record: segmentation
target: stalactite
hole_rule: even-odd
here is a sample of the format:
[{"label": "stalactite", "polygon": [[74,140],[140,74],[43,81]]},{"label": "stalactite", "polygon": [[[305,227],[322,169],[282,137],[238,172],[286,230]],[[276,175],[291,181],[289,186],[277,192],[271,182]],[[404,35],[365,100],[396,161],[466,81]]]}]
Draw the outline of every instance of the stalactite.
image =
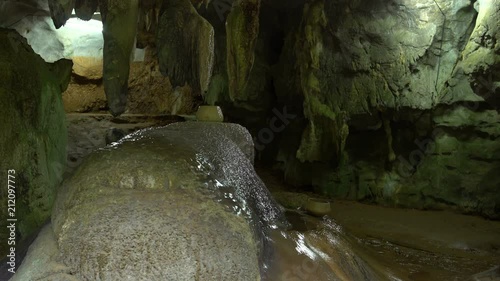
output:
[{"label": "stalactite", "polygon": [[158,56],[161,71],[163,75],[168,76],[173,86],[183,86],[186,82],[197,92],[205,93],[208,89],[212,73],[214,57],[214,31],[212,26],[202,17],[198,13],[189,0],[173,0],[171,1],[164,1],[161,9],[157,36]]},{"label": "stalactite", "polygon": [[135,41],[138,18],[138,11],[139,5],[138,0],[105,0],[100,2],[100,10],[103,22],[103,36],[104,40],[103,61],[103,78],[104,86],[110,112],[115,116],[122,114],[125,110],[126,106],[128,89],[128,82],[130,66],[130,60]]},{"label": "stalactite", "polygon": [[48,0],[48,2],[52,19],[56,28],[59,28],[65,24],[66,22],[70,17],[73,9],[75,5],[75,0]]},{"label": "stalactite", "polygon": [[77,17],[83,20],[90,20],[96,11],[98,6],[98,0],[76,0],[75,5],[75,12]]},{"label": "stalactite", "polygon": [[246,86],[252,70],[255,57],[254,52],[259,31],[259,22],[260,0],[238,0],[238,2],[234,3],[231,11],[228,16],[226,23],[227,45],[227,68],[229,79],[229,93],[232,100],[238,100],[244,94]]}]

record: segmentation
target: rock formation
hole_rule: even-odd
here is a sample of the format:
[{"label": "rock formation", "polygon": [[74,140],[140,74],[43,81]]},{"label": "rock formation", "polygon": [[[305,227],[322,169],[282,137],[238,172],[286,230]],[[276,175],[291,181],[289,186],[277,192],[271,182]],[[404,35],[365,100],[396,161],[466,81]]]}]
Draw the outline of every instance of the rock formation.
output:
[{"label": "rock formation", "polygon": [[238,100],[241,95],[244,95],[246,86],[250,78],[250,74],[254,63],[254,56],[255,48],[259,31],[259,22],[260,0],[239,0],[234,3],[226,21],[227,53],[227,64],[229,93],[232,100]]},{"label": "rock formation", "polygon": [[74,8],[75,0],[48,0],[48,2],[52,19],[56,28],[59,28],[64,25],[69,18],[70,18],[73,8]]},{"label": "rock formation", "polygon": [[74,6],[76,16],[81,19],[84,20],[89,20],[92,18],[98,7],[98,0],[75,0],[75,8]]},{"label": "rock formation", "polygon": [[[0,129],[2,133],[0,139],[0,167],[2,175],[7,179],[7,170],[15,170],[16,206],[17,230],[19,239],[26,237],[41,226],[49,216],[56,193],[57,188],[62,180],[66,159],[66,144],[67,136],[65,124],[65,116],[61,98],[61,94],[67,87],[71,70],[71,62],[67,60],[62,60],[52,64],[45,63],[40,56],[35,54],[26,41],[16,31],[0,29],[0,71],[2,75],[0,82],[0,105],[2,109],[0,113]],[[7,187],[0,190],[2,200],[1,205],[2,222],[0,226],[4,228],[7,199]],[[2,230],[1,235],[8,234]]]},{"label": "rock formation", "polygon": [[[254,56],[262,67],[254,67],[250,74],[253,91],[238,91],[238,100],[231,100],[231,81],[238,72],[229,68],[226,79],[223,71],[213,73],[226,81],[213,80],[212,85],[218,94],[209,93],[210,101],[232,109],[225,111],[227,116],[243,123],[258,137],[258,133],[274,115],[274,108],[287,108],[289,112],[298,115],[282,132],[276,133],[265,151],[267,159],[281,164],[287,181],[296,185],[314,185],[317,191],[333,196],[392,205],[422,208],[453,208],[498,219],[500,199],[495,191],[498,181],[491,172],[498,168],[500,148],[496,141],[498,97],[498,18],[493,15],[500,8],[496,1],[405,1],[398,3],[391,1],[334,1],[313,0],[261,4],[260,34]],[[226,89],[218,90],[220,84]]]},{"label": "rock formation", "polygon": [[115,116],[122,114],[125,110],[128,93],[128,82],[131,56],[135,41],[137,26],[139,5],[137,0],[118,1],[118,0],[100,1],[100,8],[103,24],[104,47],[103,52],[103,76],[104,86],[110,112]]},{"label": "rock formation", "polygon": [[[42,231],[39,239],[47,239],[47,243],[35,243],[25,263],[13,280],[36,280],[41,276],[64,280],[138,279],[157,280],[169,279],[182,280],[260,280],[260,268],[271,255],[268,234],[271,229],[287,225],[282,213],[254,171],[249,158],[253,156],[253,151],[247,149],[252,140],[247,131],[235,124],[194,122],[172,124],[162,128],[141,130],[124,138],[120,142],[92,154],[62,186],[53,209],[52,224]],[[32,262],[46,245],[56,245],[59,254],[43,255],[45,266]],[[53,246],[44,252],[55,252]]]},{"label": "rock formation", "polygon": [[173,1],[164,1],[160,13],[156,40],[158,47],[158,57],[161,71],[163,75],[168,76],[173,86],[184,86],[186,83],[192,86],[194,90],[203,94],[208,90],[208,86],[211,80],[214,57],[214,31],[212,26],[202,17],[198,13],[189,0],[177,0]]}]

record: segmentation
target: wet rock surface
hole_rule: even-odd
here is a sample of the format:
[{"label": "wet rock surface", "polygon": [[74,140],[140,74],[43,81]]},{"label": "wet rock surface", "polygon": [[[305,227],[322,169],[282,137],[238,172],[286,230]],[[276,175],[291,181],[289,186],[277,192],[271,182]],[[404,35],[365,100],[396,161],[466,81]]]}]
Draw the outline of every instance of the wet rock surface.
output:
[{"label": "wet rock surface", "polygon": [[281,209],[274,201],[251,165],[251,136],[239,125],[225,123],[185,122],[172,124],[164,127],[141,130],[124,138],[117,143],[92,153],[71,177],[64,182],[53,211],[52,223],[44,227],[30,249],[25,260],[12,280],[35,280],[41,276],[56,280],[93,280],[112,279],[157,280],[173,279],[178,280],[274,280],[299,277],[303,280],[384,280],[393,273],[374,271],[364,258],[352,249],[335,222],[319,221],[317,227],[294,229]]},{"label": "wet rock surface", "polygon": [[[259,280],[259,258],[265,258],[266,229],[278,224],[286,224],[281,211],[271,198],[265,186],[254,173],[250,161],[232,139],[250,142],[248,133],[241,126],[230,124],[193,123],[175,123],[164,128],[143,130],[128,136],[117,144],[91,154],[78,170],[63,185],[53,212],[52,226],[62,257],[60,261],[70,268],[76,278],[82,280],[135,278],[139,280],[159,280],[166,276],[173,276],[177,280],[193,280],[197,276],[204,280]],[[15,276],[21,280],[27,275]],[[226,130],[232,134],[220,134]]]},{"label": "wet rock surface", "polygon": [[[320,219],[305,215],[304,211],[309,197],[318,197],[315,193],[299,191],[293,192],[294,188],[285,184],[277,172],[259,165],[256,170],[268,187],[278,203],[287,207],[286,215],[294,230],[304,233],[306,240],[312,236],[321,237],[313,247],[323,249],[334,260],[342,253],[347,253],[341,258],[344,262],[353,258],[349,253],[353,252],[377,272],[382,272],[400,280],[426,281],[431,280],[493,280],[498,277],[498,263],[500,256],[500,222],[473,216],[463,215],[447,211],[405,210],[343,200],[333,200],[328,219]],[[310,268],[319,267],[302,267],[301,273],[306,275]],[[348,245],[349,251],[342,251],[343,241]],[[333,263],[333,268],[343,263]],[[391,280],[386,276],[384,280]]]}]

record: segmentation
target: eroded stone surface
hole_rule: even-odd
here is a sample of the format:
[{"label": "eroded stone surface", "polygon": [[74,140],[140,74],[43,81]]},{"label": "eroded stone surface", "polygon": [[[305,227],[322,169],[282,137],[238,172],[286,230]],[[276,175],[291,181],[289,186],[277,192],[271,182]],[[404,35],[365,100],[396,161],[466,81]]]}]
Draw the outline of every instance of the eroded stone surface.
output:
[{"label": "eroded stone surface", "polygon": [[207,20],[200,16],[189,0],[177,0],[173,1],[164,1],[160,13],[158,25],[159,29],[156,38],[158,49],[158,56],[160,67],[162,74],[169,77],[173,86],[182,86],[187,83],[193,87],[199,93],[204,94],[207,90],[211,78],[214,59],[214,29]]},{"label": "eroded stone surface", "polygon": [[[0,139],[0,167],[6,179],[8,170],[15,170],[14,186],[16,191],[16,202],[17,233],[21,234],[19,238],[23,238],[29,235],[43,223],[50,215],[50,211],[56,194],[56,190],[61,181],[64,170],[67,137],[65,123],[65,117],[61,99],[61,94],[67,86],[71,69],[71,61],[62,60],[52,64],[45,63],[42,58],[35,54],[26,41],[16,31],[0,29],[0,66],[2,78],[0,82],[0,128],[2,132]],[[7,187],[0,190],[2,200],[0,213],[4,219],[7,211]],[[1,225],[4,230],[6,220],[2,219]],[[0,235],[8,235],[3,230]]]},{"label": "eroded stone surface", "polygon": [[270,227],[285,226],[286,222],[281,211],[253,170],[248,154],[253,153],[250,136],[242,126],[233,124],[188,122],[172,124],[162,128],[142,130],[128,136],[117,144],[103,149],[89,156],[71,178],[64,182],[53,210],[52,225],[58,247],[62,256],[58,261],[67,266],[75,278],[82,280],[106,280],[110,279],[159,280],[166,277],[178,280],[260,280],[260,267],[270,253],[266,234]]},{"label": "eroded stone surface", "polygon": [[104,40],[103,57],[103,81],[109,109],[112,115],[117,116],[121,114],[125,111],[128,94],[128,83],[130,67],[131,53],[134,47],[137,28],[138,14],[139,5],[137,0],[119,1],[115,0],[100,1],[100,10],[103,22],[103,36]]}]

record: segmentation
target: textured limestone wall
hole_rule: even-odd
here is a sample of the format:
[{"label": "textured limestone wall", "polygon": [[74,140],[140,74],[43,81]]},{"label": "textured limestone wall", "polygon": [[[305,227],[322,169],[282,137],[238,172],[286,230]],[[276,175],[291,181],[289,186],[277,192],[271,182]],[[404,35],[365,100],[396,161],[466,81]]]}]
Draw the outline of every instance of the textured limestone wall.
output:
[{"label": "textured limestone wall", "polygon": [[[216,47],[216,65],[206,101],[224,106],[228,117],[247,125],[259,141],[261,132],[268,127],[277,109],[285,108],[297,117],[282,130],[274,133],[265,146],[264,157],[282,166],[287,181],[299,185],[313,185],[318,191],[338,197],[419,208],[455,208],[465,212],[479,213],[489,217],[498,217],[498,181],[493,172],[499,165],[497,136],[498,120],[499,47],[498,22],[499,3],[495,1],[443,1],[439,0],[401,1],[343,1],[308,0],[283,2],[262,1],[259,16],[259,35],[256,41],[254,62],[250,74],[228,67],[224,69],[216,66],[227,62],[222,55],[231,50]],[[231,91],[231,83],[245,76],[250,77],[243,90]],[[204,13],[215,28],[216,38],[222,33],[212,12]]]},{"label": "textured limestone wall", "polygon": [[[0,71],[1,75],[0,84],[0,167],[2,178],[7,179],[7,170],[12,169],[16,170],[16,178],[15,183],[17,200],[16,204],[17,230],[21,238],[28,235],[42,225],[49,216],[58,185],[62,179],[66,157],[66,134],[65,117],[61,99],[61,93],[67,86],[71,69],[71,62],[64,60],[51,64],[44,62],[42,58],[35,54],[24,38],[14,31],[1,29],[0,34]],[[6,221],[5,216],[7,190],[5,186],[1,191],[1,201],[2,226]]]},{"label": "textured limestone wall", "polygon": [[[499,164],[497,139],[499,96],[499,2],[492,0],[416,0],[387,1],[379,0],[323,0],[265,1],[241,0],[234,3],[230,1],[156,1],[143,1],[139,5],[139,31],[136,44],[159,50],[159,63],[145,66],[139,79],[129,81],[138,98],[129,97],[129,102],[141,108],[155,108],[154,113],[178,113],[203,95],[204,103],[222,105],[228,120],[246,125],[262,146],[258,156],[279,164],[288,182],[298,185],[313,185],[317,190],[334,196],[387,204],[424,208],[453,208],[498,218],[497,178],[494,172]],[[169,88],[170,80],[173,86],[188,84],[194,91],[186,96],[176,89],[163,96],[160,91]],[[116,114],[122,111],[126,92],[123,71],[116,101],[120,100],[119,110],[113,110]],[[293,120],[281,120],[286,111]],[[141,92],[153,92],[142,100]],[[123,56],[118,65],[128,65]],[[102,100],[92,108],[101,108]],[[159,72],[170,79],[160,77]]]},{"label": "textured limestone wall", "polygon": [[[395,1],[320,1],[307,1],[302,8],[301,20],[286,35],[277,80],[277,95],[288,101],[290,93],[303,100],[303,116],[307,124],[294,149],[284,148],[278,154],[290,181],[300,184],[312,184],[323,192],[340,197],[420,208],[434,208],[453,207],[466,212],[479,213],[489,217],[499,217],[498,179],[494,172],[500,165],[498,137],[498,113],[494,109],[497,105],[499,72],[498,15],[500,4],[494,1]],[[297,139],[297,134],[289,134],[288,138]]]}]

